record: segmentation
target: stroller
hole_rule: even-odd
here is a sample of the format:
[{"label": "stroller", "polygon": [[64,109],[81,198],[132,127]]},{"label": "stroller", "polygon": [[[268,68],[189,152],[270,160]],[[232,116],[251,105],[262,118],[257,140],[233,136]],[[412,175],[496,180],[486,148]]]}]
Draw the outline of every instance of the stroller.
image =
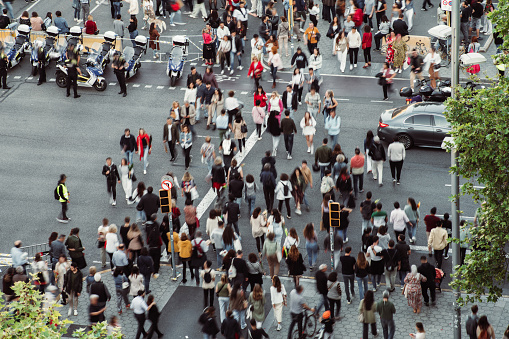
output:
[{"label": "stroller", "polygon": [[441,291],[441,284],[443,280],[446,275],[447,274],[440,269],[439,268],[435,268],[435,287],[440,293]]}]

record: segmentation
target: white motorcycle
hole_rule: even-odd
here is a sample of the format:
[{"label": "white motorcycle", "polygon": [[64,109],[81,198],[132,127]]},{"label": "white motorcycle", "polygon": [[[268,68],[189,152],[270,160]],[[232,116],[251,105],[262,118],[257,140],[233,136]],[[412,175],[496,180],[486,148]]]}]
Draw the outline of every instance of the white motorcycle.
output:
[{"label": "white motorcycle", "polygon": [[135,39],[136,46],[137,47],[133,48],[129,46],[125,47],[123,53],[124,59],[128,63],[128,67],[126,69],[126,79],[133,77],[137,72],[140,67],[141,69],[141,58],[143,53],[147,54],[146,53],[147,47],[147,38],[144,36],[138,35]]},{"label": "white motorcycle", "polygon": [[42,39],[38,39],[34,41],[31,54],[32,72],[33,76],[37,75],[39,58],[39,50],[42,46],[43,50],[44,62],[45,66],[48,66],[51,60],[59,59],[59,53],[57,52],[56,43],[58,40],[58,36],[59,34],[57,26],[49,26],[46,31],[47,35],[44,40]]},{"label": "white motorcycle", "polygon": [[19,64],[25,56],[26,53],[31,52],[32,46],[30,39],[30,32],[31,28],[27,25],[18,25],[18,33],[14,41],[10,35],[5,39],[6,50],[8,50],[7,55],[8,63],[8,67],[11,68]]}]

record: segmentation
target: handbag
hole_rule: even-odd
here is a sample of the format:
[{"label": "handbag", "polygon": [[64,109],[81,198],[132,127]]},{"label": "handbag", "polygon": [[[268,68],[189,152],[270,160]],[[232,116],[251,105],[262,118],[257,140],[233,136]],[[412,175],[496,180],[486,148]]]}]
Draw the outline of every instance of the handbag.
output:
[{"label": "handbag", "polygon": [[245,124],[241,125],[241,133],[247,133],[248,131],[247,125],[244,123]]},{"label": "handbag", "polygon": [[362,44],[362,49],[366,49],[366,45],[367,45],[364,41]]},{"label": "handbag", "polygon": [[129,285],[129,281],[124,281],[124,277],[122,277],[122,289],[126,289],[129,288],[130,284]]},{"label": "handbag", "polygon": [[191,196],[191,200],[195,200],[199,198],[199,194],[195,186],[191,188],[190,191],[189,190]]},{"label": "handbag", "polygon": [[233,243],[235,251],[237,252],[238,251],[242,251],[242,247],[240,237],[236,238],[238,239],[235,239]]},{"label": "handbag", "polygon": [[134,173],[133,173],[131,177],[132,182],[136,182],[137,180],[137,179]]},{"label": "handbag", "polygon": [[358,315],[358,320],[360,323],[364,323],[365,318],[364,315],[364,311]]}]

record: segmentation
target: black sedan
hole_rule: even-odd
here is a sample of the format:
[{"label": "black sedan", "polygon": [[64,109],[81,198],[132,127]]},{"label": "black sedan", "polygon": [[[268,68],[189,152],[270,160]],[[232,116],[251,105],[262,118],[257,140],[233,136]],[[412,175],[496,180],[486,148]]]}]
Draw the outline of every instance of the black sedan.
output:
[{"label": "black sedan", "polygon": [[408,149],[413,146],[417,146],[440,147],[444,138],[449,135],[451,128],[450,124],[446,119],[444,115],[445,106],[441,103],[433,102],[425,102],[421,103],[416,103],[401,107],[388,110],[381,114],[377,131],[379,138],[390,143],[396,136],[406,149]]}]

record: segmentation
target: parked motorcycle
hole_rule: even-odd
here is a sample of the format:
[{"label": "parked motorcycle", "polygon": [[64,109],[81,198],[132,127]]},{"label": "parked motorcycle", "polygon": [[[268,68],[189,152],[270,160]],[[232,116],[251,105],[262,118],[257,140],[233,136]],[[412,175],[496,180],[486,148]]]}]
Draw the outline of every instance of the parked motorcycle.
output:
[{"label": "parked motorcycle", "polygon": [[60,63],[64,63],[66,59],[66,55],[67,47],[70,43],[77,47],[79,52],[82,52],[84,48],[83,49],[82,41],[83,43],[82,34],[82,28],[79,26],[74,26],[70,28],[68,37],[63,45],[59,47],[60,55],[58,62]]},{"label": "parked motorcycle", "polygon": [[30,40],[30,30],[31,28],[27,25],[19,25],[17,35],[15,39],[9,36],[5,42],[7,52],[8,67],[11,68],[19,64],[25,56],[25,54],[31,51],[32,47]]},{"label": "parked motorcycle", "polygon": [[[106,78],[102,77],[103,71],[93,63],[88,60],[85,63],[84,67],[79,67],[82,73],[78,74],[78,78],[77,85],[81,87],[92,87],[98,91],[104,91],[107,86]],[[57,85],[62,88],[67,88],[67,67],[62,63],[57,64],[56,81]]]},{"label": "parked motorcycle", "polygon": [[188,53],[189,39],[185,36],[174,36],[172,42],[172,49],[169,55],[168,64],[166,72],[170,79],[171,86],[175,86],[176,81],[182,76],[184,68],[185,63],[187,60]]},{"label": "parked motorcycle", "polygon": [[400,97],[406,97],[408,103],[424,101],[443,102],[451,96],[451,82],[448,80],[440,81],[442,80],[437,80],[437,85],[434,90],[429,84],[429,80],[424,79],[419,81],[419,88],[417,93],[413,93],[411,87],[404,87],[400,89]]},{"label": "parked motorcycle", "polygon": [[101,43],[101,48],[97,56],[96,61],[97,65],[104,71],[112,59],[114,54],[118,51],[115,50],[116,39],[116,35],[113,31],[108,31],[104,33],[104,39],[105,41]]},{"label": "parked motorcycle", "polygon": [[44,40],[40,39],[34,41],[31,54],[32,72],[30,73],[34,76],[37,75],[39,58],[38,50],[42,47],[44,52],[44,62],[45,66],[48,66],[51,60],[58,59],[59,55],[57,51],[56,43],[58,40],[58,28],[55,26],[49,26],[46,31],[47,35]]},{"label": "parked motorcycle", "polygon": [[128,46],[124,48],[123,55],[124,58],[128,64],[126,71],[126,79],[133,77],[137,72],[140,67],[141,69],[141,58],[143,53],[147,54],[146,53],[147,47],[147,37],[139,35],[135,38],[136,47],[134,48]]}]

